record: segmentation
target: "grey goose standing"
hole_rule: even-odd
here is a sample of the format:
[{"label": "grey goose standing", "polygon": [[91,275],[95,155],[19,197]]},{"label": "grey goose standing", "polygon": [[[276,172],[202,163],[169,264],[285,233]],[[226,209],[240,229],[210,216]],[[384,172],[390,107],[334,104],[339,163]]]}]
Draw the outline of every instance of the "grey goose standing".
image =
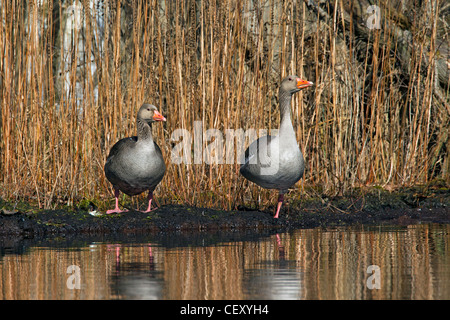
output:
[{"label": "grey goose standing", "polygon": [[279,102],[281,117],[279,132],[277,136],[263,136],[253,142],[245,152],[245,158],[240,168],[240,173],[247,179],[266,189],[278,189],[279,193],[278,204],[274,218],[278,218],[281,206],[284,199],[284,195],[288,190],[292,186],[303,176],[304,168],[304,159],[297,142],[291,119],[291,99],[293,94],[312,85],[312,82],[300,79],[298,76],[292,75],[285,78],[281,83],[279,90]]},{"label": "grey goose standing", "polygon": [[153,198],[153,191],[163,178],[166,168],[161,150],[157,144],[153,141],[152,130],[152,123],[156,121],[166,121],[165,117],[160,114],[155,106],[150,104],[143,104],[137,114],[137,136],[124,138],[118,141],[111,149],[104,168],[106,177],[112,184],[115,192],[115,208],[107,211],[107,214],[124,212],[128,210],[119,210],[118,197],[121,191],[130,196],[137,195],[148,190],[148,206],[146,212],[152,211],[151,206]]}]

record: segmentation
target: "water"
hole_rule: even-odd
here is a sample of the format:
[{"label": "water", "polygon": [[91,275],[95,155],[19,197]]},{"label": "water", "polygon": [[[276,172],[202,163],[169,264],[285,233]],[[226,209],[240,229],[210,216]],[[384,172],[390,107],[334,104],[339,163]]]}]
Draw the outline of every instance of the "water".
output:
[{"label": "water", "polygon": [[304,229],[282,234],[240,233],[224,233],[162,234],[143,237],[128,237],[124,239],[93,238],[55,239],[39,242],[0,243],[0,299],[245,299],[450,299],[450,225],[427,225]]}]

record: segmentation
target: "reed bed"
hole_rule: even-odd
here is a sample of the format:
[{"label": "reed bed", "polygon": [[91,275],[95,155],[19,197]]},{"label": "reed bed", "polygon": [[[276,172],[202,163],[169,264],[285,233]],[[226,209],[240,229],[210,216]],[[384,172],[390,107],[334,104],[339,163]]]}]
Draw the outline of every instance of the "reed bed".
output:
[{"label": "reed bed", "polygon": [[[285,75],[294,74],[314,82],[315,86],[295,96],[292,111],[297,137],[306,161],[305,176],[291,192],[290,199],[301,199],[317,192],[334,195],[373,185],[392,188],[449,180],[449,105],[448,46],[448,3],[444,1],[407,1],[407,10],[395,1],[380,1],[380,29],[367,28],[367,1],[281,1],[277,0],[211,1],[180,0],[168,1],[24,1],[13,0],[0,2],[0,86],[1,114],[0,197],[12,201],[33,201],[43,209],[63,204],[71,206],[83,199],[103,200],[112,197],[112,189],[103,172],[103,166],[110,148],[118,139],[135,134],[135,115],[142,102],[154,103],[167,118],[167,123],[154,125],[154,136],[164,153],[168,169],[155,194],[160,204],[175,203],[231,209],[239,205],[269,205],[276,195],[244,180],[239,174],[239,163],[207,163],[208,154],[198,163],[194,162],[195,148],[205,151],[214,141],[205,139],[200,145],[192,145],[192,163],[173,164],[170,153],[178,142],[173,136],[175,129],[185,129],[193,134],[195,121],[201,121],[202,132],[214,128],[225,134],[227,129],[277,129],[279,122],[277,99],[278,84]],[[216,153],[225,152],[226,144],[217,144]]]}]

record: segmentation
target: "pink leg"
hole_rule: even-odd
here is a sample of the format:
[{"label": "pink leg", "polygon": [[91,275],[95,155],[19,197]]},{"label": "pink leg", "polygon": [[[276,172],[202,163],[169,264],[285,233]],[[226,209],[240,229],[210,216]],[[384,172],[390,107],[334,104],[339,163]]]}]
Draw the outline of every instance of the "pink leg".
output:
[{"label": "pink leg", "polygon": [[278,247],[283,247],[283,245],[282,245],[280,237],[278,233],[277,232],[276,237]]},{"label": "pink leg", "polygon": [[120,211],[119,205],[119,201],[118,199],[120,192],[118,189],[115,189],[115,208],[111,210],[107,210],[106,214],[117,213],[125,212],[129,211],[127,209],[121,210]]},{"label": "pink leg", "polygon": [[151,191],[149,191],[148,196],[148,207],[146,211],[143,212],[146,213],[153,211],[157,209],[157,207],[155,207],[152,211],[151,206],[151,205],[153,198],[153,192]]},{"label": "pink leg", "polygon": [[116,249],[116,263],[118,264],[120,261],[120,246],[117,246]]},{"label": "pink leg", "polygon": [[107,248],[108,251],[115,250],[116,260],[117,265],[120,261],[120,245],[118,244],[112,244],[114,245],[109,244],[108,243]]},{"label": "pink leg", "polygon": [[280,260],[284,260],[285,256],[284,250],[284,246],[282,245],[281,240],[279,234],[276,234],[276,236],[279,252]]},{"label": "pink leg", "polygon": [[153,260],[153,255],[151,246],[151,242],[148,247],[149,255],[149,263],[152,264],[154,259]]},{"label": "pink leg", "polygon": [[279,213],[284,199],[284,195],[283,194],[279,194],[278,201],[277,210],[275,216],[274,214],[274,218],[278,218],[279,217]]}]

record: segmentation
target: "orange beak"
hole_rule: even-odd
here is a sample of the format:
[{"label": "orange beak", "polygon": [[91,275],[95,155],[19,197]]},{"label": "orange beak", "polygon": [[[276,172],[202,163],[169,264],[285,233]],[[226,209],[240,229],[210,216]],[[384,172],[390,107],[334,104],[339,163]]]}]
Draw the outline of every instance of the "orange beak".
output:
[{"label": "orange beak", "polygon": [[313,82],[307,81],[308,80],[303,80],[299,78],[297,78],[297,88],[299,89],[303,89],[313,85]]},{"label": "orange beak", "polygon": [[156,110],[154,111],[153,120],[158,121],[166,121],[166,118],[161,114],[157,111]]}]

